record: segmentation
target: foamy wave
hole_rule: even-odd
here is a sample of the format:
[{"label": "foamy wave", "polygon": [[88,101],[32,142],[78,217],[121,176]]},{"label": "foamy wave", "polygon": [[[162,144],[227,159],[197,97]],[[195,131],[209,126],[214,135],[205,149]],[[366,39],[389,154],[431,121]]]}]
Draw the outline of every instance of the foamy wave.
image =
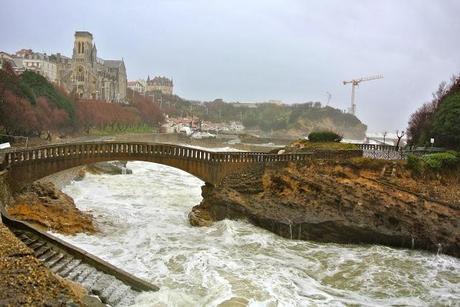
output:
[{"label": "foamy wave", "polygon": [[222,302],[247,301],[249,306],[304,306],[314,304],[318,306],[340,306],[352,304],[371,306],[408,305],[416,306],[431,305],[456,305],[460,296],[460,260],[443,255],[437,256],[419,251],[401,250],[378,246],[362,246],[318,243],[285,239],[243,221],[222,221],[205,228],[190,227],[187,217],[190,208],[201,201],[201,186],[203,182],[186,173],[169,167],[147,162],[129,162],[128,167],[133,170],[133,175],[91,175],[66,187],[64,191],[73,197],[78,207],[84,210],[91,210],[103,232],[92,236],[81,234],[71,237],[59,236],[64,239],[139,277],[146,279],[160,286],[161,290],[154,293],[144,293],[137,298],[137,306],[216,306]]}]

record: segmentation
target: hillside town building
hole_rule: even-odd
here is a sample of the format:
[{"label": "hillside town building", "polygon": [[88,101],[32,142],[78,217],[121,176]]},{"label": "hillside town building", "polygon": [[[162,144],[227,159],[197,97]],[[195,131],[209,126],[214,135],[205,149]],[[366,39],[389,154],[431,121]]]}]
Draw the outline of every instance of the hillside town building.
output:
[{"label": "hillside town building", "polygon": [[0,69],[2,69],[5,64],[5,63],[9,62],[11,65],[13,61],[13,57],[9,54],[5,52],[1,51],[0,52]]},{"label": "hillside town building", "polygon": [[149,96],[155,96],[155,93],[161,92],[162,94],[169,95],[173,94],[173,80],[166,77],[157,76],[152,79],[148,76],[147,80],[141,79],[134,81],[128,81],[128,87],[134,91],[139,92],[137,93],[145,94]]},{"label": "hillside town building", "polygon": [[162,94],[172,95],[173,93],[173,83],[172,79],[171,79],[164,77],[157,76],[152,79],[148,78],[146,82],[146,91],[150,93],[159,92],[164,93]]},{"label": "hillside town building", "polygon": [[32,70],[48,79],[49,81],[54,83],[58,83],[57,68],[57,64],[53,61],[52,61],[48,55],[40,53],[31,53],[22,58],[22,65],[25,70]]},{"label": "hillside town building", "polygon": [[33,50],[31,49],[22,49],[18,51],[15,54],[16,57],[22,58],[26,58],[26,57],[31,55],[33,54]]},{"label": "hillside town building", "polygon": [[127,85],[128,87],[129,88],[134,91],[143,94],[145,91],[145,81],[141,80],[138,80],[134,81],[128,81]]},{"label": "hillside town building", "polygon": [[34,53],[29,49],[23,49],[12,55],[8,54],[4,52],[0,52],[0,68],[3,68],[3,63],[8,62],[11,66],[14,71],[19,74],[26,70],[30,70],[35,72],[45,77],[51,82],[58,83],[57,74],[57,67],[56,63],[52,61],[50,57],[45,54],[41,53]]}]

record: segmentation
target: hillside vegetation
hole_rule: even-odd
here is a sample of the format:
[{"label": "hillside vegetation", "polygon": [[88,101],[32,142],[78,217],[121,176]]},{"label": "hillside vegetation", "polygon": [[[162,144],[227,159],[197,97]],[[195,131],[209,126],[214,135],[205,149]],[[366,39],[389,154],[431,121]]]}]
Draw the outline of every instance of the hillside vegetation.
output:
[{"label": "hillside vegetation", "polygon": [[438,147],[444,147],[452,149],[460,150],[460,76],[454,76],[448,85],[444,82],[440,84],[437,92],[433,94],[433,100],[419,108],[411,117],[409,122],[408,133],[409,138],[412,145],[425,146],[429,146],[431,137],[435,140],[434,145]]},{"label": "hillside vegetation", "polygon": [[143,130],[147,127],[151,128],[163,121],[162,111],[152,102],[151,98],[138,95],[131,94],[131,105],[123,105],[93,100],[73,100],[66,92],[49,82],[43,76],[31,71],[26,71],[17,77],[14,71],[6,64],[4,69],[0,70],[0,133],[9,135],[32,136],[39,136],[44,132],[49,131],[60,134],[84,132],[88,133],[91,129],[108,130],[115,132],[131,131],[139,128]]},{"label": "hillside vegetation", "polygon": [[306,103],[289,105],[282,105],[271,103],[246,104],[244,103],[227,103],[220,99],[209,102],[202,103],[185,100],[175,95],[165,95],[158,92],[155,96],[155,101],[163,106],[169,115],[176,116],[196,116],[201,119],[213,122],[220,122],[241,121],[246,128],[250,130],[259,130],[263,133],[275,134],[275,136],[282,137],[288,136],[294,138],[305,136],[310,132],[317,130],[330,130],[335,131],[347,138],[363,139],[367,128],[358,118],[353,115],[346,113],[328,106],[324,107],[318,102],[314,103],[310,102]]}]

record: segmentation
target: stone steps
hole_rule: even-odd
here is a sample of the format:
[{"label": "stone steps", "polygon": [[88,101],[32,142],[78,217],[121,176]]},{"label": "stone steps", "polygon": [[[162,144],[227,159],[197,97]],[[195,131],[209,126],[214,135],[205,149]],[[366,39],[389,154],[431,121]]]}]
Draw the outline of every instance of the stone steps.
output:
[{"label": "stone steps", "polygon": [[98,296],[102,303],[114,306],[125,306],[132,305],[136,297],[140,292],[133,289],[127,284],[113,276],[101,271],[68,253],[32,233],[20,230],[14,230],[15,235],[24,243],[33,250],[34,255],[47,267],[53,272],[62,277],[81,284],[88,292],[88,294]]}]

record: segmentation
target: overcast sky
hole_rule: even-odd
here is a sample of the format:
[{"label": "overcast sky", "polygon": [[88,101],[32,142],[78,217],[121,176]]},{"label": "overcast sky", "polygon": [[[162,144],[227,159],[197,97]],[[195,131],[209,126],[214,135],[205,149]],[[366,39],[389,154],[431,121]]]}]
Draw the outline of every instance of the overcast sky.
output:
[{"label": "overcast sky", "polygon": [[342,80],[383,73],[384,79],[362,83],[357,92],[357,115],[373,132],[405,128],[410,114],[424,102],[430,100],[439,83],[460,71],[460,0],[389,0],[381,1],[339,0],[335,1],[279,0],[147,0],[95,1],[3,0],[0,12],[0,51],[13,52],[21,48],[31,48],[35,51],[51,53],[60,52],[71,57],[74,31],[85,30],[93,33],[99,57],[106,59],[124,59],[129,80],[162,74],[174,79],[176,93],[185,98],[203,100],[222,98],[227,101],[265,101],[273,98],[288,103],[312,101],[327,102],[327,91],[332,94],[331,105],[343,109],[349,108],[351,87],[342,85]]}]

